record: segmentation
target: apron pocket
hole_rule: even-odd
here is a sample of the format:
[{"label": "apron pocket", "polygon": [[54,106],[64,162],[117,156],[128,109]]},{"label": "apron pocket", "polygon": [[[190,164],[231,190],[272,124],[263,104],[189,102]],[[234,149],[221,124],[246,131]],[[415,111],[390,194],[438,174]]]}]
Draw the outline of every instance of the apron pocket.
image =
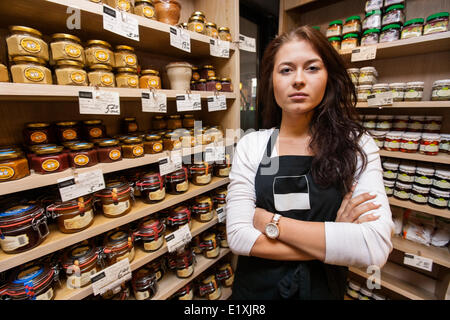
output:
[{"label": "apron pocket", "polygon": [[273,183],[273,192],[275,209],[279,212],[285,211],[296,210],[307,210],[311,209],[310,205],[309,190],[309,185],[308,180],[306,174],[301,176],[285,176],[275,177]]}]

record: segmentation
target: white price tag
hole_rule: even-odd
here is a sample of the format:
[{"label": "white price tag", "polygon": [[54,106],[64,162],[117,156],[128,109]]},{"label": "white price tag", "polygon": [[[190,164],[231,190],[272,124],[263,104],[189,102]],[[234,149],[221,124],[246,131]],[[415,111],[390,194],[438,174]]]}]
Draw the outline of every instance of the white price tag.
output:
[{"label": "white price tag", "polygon": [[201,98],[200,94],[185,94],[181,95],[177,95],[176,98],[177,111],[179,112],[190,111],[197,111],[201,110]]},{"label": "white price tag", "polygon": [[161,176],[164,176],[170,173],[180,169],[182,168],[182,153],[181,149],[176,151],[172,151],[170,155],[160,159],[159,162],[159,171]]},{"label": "white price tag", "polygon": [[62,201],[66,201],[70,200],[89,194],[96,192],[105,188],[105,183],[103,173],[101,169],[94,170],[77,174],[76,177],[72,176],[66,178],[58,179],[57,182],[61,197]]},{"label": "white price tag", "polygon": [[225,110],[227,110],[226,97],[223,95],[214,96],[207,97],[208,107],[208,111],[211,112]]},{"label": "white price tag", "polygon": [[432,272],[433,260],[412,254],[408,253],[405,253],[404,260],[404,264],[425,270]]},{"label": "white price tag", "polygon": [[221,207],[216,209],[216,212],[218,216],[218,222],[221,223],[225,221],[226,219],[226,211],[225,207]]},{"label": "white price tag", "polygon": [[179,28],[170,26],[170,45],[179,49],[190,53],[191,51],[191,46],[190,35],[186,32]]},{"label": "white price tag", "polygon": [[142,112],[164,113],[167,113],[167,97],[165,94],[161,93],[156,93],[154,96],[152,93],[146,92],[142,92]]},{"label": "white price tag", "polygon": [[210,41],[210,55],[213,56],[223,58],[229,58],[230,43],[231,42],[218,39],[215,39],[211,38]]},{"label": "white price tag", "polygon": [[377,93],[373,94],[367,96],[367,99],[368,107],[372,107],[388,105],[392,105],[393,103],[393,95],[392,91],[388,91],[388,92]]},{"label": "white price tag", "polygon": [[215,161],[225,161],[225,146],[216,146],[215,149]]},{"label": "white price tag", "polygon": [[115,288],[124,282],[130,280],[132,276],[129,260],[130,259],[126,258],[114,264],[91,276],[92,287],[94,295],[103,294],[110,290]]},{"label": "white price tag", "polygon": [[191,241],[192,237],[188,224],[185,224],[184,226],[172,233],[165,236],[165,238],[169,252],[173,252],[187,244]]},{"label": "white price tag", "polygon": [[110,115],[120,115],[120,98],[118,92],[97,90],[91,89],[92,90],[79,91],[79,110],[80,114],[87,114]]},{"label": "white price tag", "polygon": [[351,61],[352,62],[365,61],[369,60],[373,60],[376,58],[377,46],[361,46],[363,47],[359,47],[352,50]]},{"label": "white price tag", "polygon": [[204,155],[204,161],[207,162],[214,162],[215,160],[216,155],[215,152],[215,147],[213,146],[208,146],[205,148]]},{"label": "white price tag", "polygon": [[256,52],[256,39],[242,35],[240,35],[239,38],[239,49],[242,50],[250,52]]},{"label": "white price tag", "polygon": [[118,10],[106,5],[103,5],[103,27],[104,29],[117,34],[136,41],[140,41],[139,32],[139,25],[137,20],[132,15],[122,11]]},{"label": "white price tag", "polygon": [[171,159],[172,165],[174,169],[173,171],[180,170],[182,167],[182,150],[171,151]]}]

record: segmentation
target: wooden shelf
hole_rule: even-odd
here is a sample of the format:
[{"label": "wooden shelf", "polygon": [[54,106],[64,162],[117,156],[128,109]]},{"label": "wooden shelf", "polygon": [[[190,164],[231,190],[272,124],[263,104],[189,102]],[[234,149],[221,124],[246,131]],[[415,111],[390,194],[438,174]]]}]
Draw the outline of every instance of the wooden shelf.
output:
[{"label": "wooden shelf", "polygon": [[415,153],[395,152],[393,151],[379,150],[380,156],[386,157],[403,159],[408,160],[412,160],[428,162],[444,164],[450,164],[450,156],[449,154],[439,153],[438,155],[434,156],[424,155],[419,153]]},{"label": "wooden shelf", "polygon": [[[78,101],[79,91],[92,89],[92,87],[80,86],[47,85],[43,84],[30,84],[8,83],[0,83],[0,101]],[[142,96],[142,92],[149,92],[149,90],[128,88],[102,88],[100,90],[118,92],[121,99],[127,101],[140,101]],[[166,94],[168,100],[175,100],[177,95],[185,94],[186,92],[178,90],[164,90],[157,90],[157,92]],[[200,94],[202,99],[205,99],[210,96],[214,96],[214,92],[210,91],[192,91],[192,94]],[[236,94],[231,92],[224,92],[219,94],[225,95],[226,99],[230,100],[236,99]]]},{"label": "wooden shelf", "polygon": [[[151,253],[143,251],[139,245],[135,247],[135,256],[133,260],[130,264],[130,267],[132,271],[136,270],[148,263],[161,256],[168,252],[168,248],[165,242],[164,244],[160,249],[156,251]],[[55,290],[55,300],[80,300],[92,294],[93,294],[93,289],[91,284],[83,288],[75,289],[69,289],[62,280],[62,287]],[[191,233],[193,237],[199,234],[217,224],[218,220],[217,216],[210,221],[206,223],[201,223],[194,220],[192,224]]]},{"label": "wooden shelf", "polygon": [[425,204],[423,205],[417,204],[411,201],[405,200],[400,200],[393,197],[389,197],[389,202],[391,205],[404,208],[409,209],[420,212],[431,214],[431,215],[443,217],[447,219],[450,219],[450,210],[448,209],[437,209]]},{"label": "wooden shelf", "polygon": [[64,234],[58,230],[56,224],[49,224],[50,233],[38,247],[19,254],[7,254],[0,251],[0,272],[1,272],[62,249],[74,244],[106,232],[108,231],[162,210],[224,185],[229,182],[229,178],[220,178],[214,177],[211,183],[205,186],[196,186],[190,183],[189,191],[184,194],[178,195],[166,195],[166,199],[159,203],[148,205],[138,200],[127,215],[114,219],[105,217],[101,213],[97,213],[91,226],[85,230],[72,234]]},{"label": "wooden shelf", "polygon": [[378,107],[369,107],[367,103],[368,102],[359,102],[357,103],[356,108],[361,109],[375,109],[398,108],[421,108],[425,109],[430,108],[450,108],[450,101],[412,101],[410,102],[395,102],[391,105],[387,105]]}]

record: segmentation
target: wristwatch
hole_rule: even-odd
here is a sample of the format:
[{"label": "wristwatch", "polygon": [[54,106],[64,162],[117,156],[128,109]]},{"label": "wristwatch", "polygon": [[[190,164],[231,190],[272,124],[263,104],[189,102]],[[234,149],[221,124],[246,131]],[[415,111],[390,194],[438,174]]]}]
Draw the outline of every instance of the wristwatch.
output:
[{"label": "wristwatch", "polygon": [[268,238],[274,239],[278,238],[279,234],[279,230],[278,223],[281,217],[281,215],[279,214],[274,214],[274,215],[271,222],[267,223],[265,227],[265,232]]}]

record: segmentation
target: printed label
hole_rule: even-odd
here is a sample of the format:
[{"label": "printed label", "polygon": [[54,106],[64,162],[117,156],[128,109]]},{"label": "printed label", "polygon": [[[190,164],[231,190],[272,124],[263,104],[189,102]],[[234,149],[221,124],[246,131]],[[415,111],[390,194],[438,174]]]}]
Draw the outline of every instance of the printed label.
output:
[{"label": "printed label", "polygon": [[106,86],[109,86],[113,85],[113,81],[114,81],[113,79],[110,75],[106,74],[101,77],[101,83]]},{"label": "printed label", "polygon": [[111,150],[109,153],[109,158],[112,160],[118,160],[121,156],[121,151],[119,150]]},{"label": "printed label", "polygon": [[439,187],[437,188],[446,189],[450,189],[450,182],[446,180],[437,180],[435,179],[433,183],[433,185]]},{"label": "printed label", "polygon": [[117,205],[113,203],[108,205],[103,205],[103,211],[105,214],[114,216],[115,215],[119,215],[126,211],[130,206],[130,201],[128,200],[125,201],[119,202],[118,201]]},{"label": "printed label", "polygon": [[133,148],[133,155],[139,157],[137,156],[141,156],[144,152],[144,148],[140,146],[137,146]]},{"label": "printed label", "polygon": [[78,165],[79,166],[83,166],[88,164],[89,162],[89,157],[85,155],[78,155],[74,157],[74,163]]},{"label": "printed label", "polygon": [[70,57],[74,58],[78,58],[81,56],[82,52],[82,51],[79,46],[78,46],[71,44],[66,44],[64,48],[65,53]]},{"label": "printed label", "polygon": [[30,67],[26,69],[25,68],[24,74],[27,79],[34,82],[38,82],[42,81],[45,77],[44,73],[39,69],[38,68]]},{"label": "printed label", "polygon": [[135,56],[131,55],[128,55],[124,57],[124,59],[125,63],[129,66],[135,66],[136,64],[136,60]]},{"label": "printed label", "polygon": [[222,90],[222,86],[220,82],[218,82],[218,84],[217,82],[215,86],[217,90],[220,91]]},{"label": "printed label", "polygon": [[200,76],[198,72],[194,72],[192,76],[193,79],[197,81],[198,80],[200,79]]},{"label": "printed label", "polygon": [[159,81],[155,79],[150,79],[152,80],[148,80],[148,86],[150,87],[157,88],[159,85]]},{"label": "printed label", "polygon": [[42,166],[41,166],[44,171],[51,172],[57,170],[60,166],[60,162],[54,159],[47,159],[49,160],[45,160],[42,164]]},{"label": "printed label", "polygon": [[196,179],[199,184],[208,184],[211,180],[211,174],[206,174],[208,175],[197,176]]},{"label": "printed label", "polygon": [[100,137],[101,136],[103,132],[102,129],[98,128],[92,128],[91,130],[90,128],[89,134],[91,137],[96,138]]},{"label": "printed label", "polygon": [[203,221],[210,221],[213,217],[213,211],[209,211],[209,212],[200,215],[200,220]]},{"label": "printed label", "polygon": [[164,189],[153,192],[150,192],[149,195],[149,199],[153,201],[163,200],[165,197],[165,189],[163,188]]},{"label": "printed label", "polygon": [[404,199],[408,199],[409,197],[408,193],[404,191],[394,191],[394,195],[398,197],[399,198]]},{"label": "printed label", "polygon": [[103,50],[96,50],[94,54],[96,59],[100,62],[105,62],[109,61],[109,56],[108,52],[107,52]]},{"label": "printed label", "polygon": [[162,151],[163,147],[164,146],[160,143],[154,143],[152,147],[152,148],[154,152],[158,152]]},{"label": "printed label", "polygon": [[143,13],[145,17],[149,18],[153,18],[155,14],[154,10],[150,7],[146,7],[143,9]]},{"label": "printed label", "polygon": [[420,149],[421,151],[430,152],[438,152],[439,150],[439,145],[435,144],[424,145],[422,144],[420,145]]},{"label": "printed label", "polygon": [[1,247],[5,252],[12,251],[27,245],[29,244],[29,239],[27,235],[25,234],[21,234],[23,235],[15,236],[5,236],[4,239],[0,239],[0,243]]},{"label": "printed label", "polygon": [[93,211],[92,209],[88,211],[83,213],[83,215],[79,215],[73,218],[64,220],[64,227],[69,230],[74,229],[79,229],[83,228],[89,224],[92,220],[94,216]]},{"label": "printed label", "polygon": [[165,238],[161,237],[156,240],[157,241],[144,242],[144,249],[148,251],[152,251],[156,250],[160,248]]},{"label": "printed label", "polygon": [[69,140],[73,140],[77,138],[77,132],[75,130],[71,129],[67,129],[63,131],[62,135],[64,139]]},{"label": "printed label", "polygon": [[0,166],[0,180],[6,180],[12,178],[14,176],[15,172],[13,168],[6,166]]},{"label": "printed label", "polygon": [[222,176],[229,176],[229,174],[231,169],[229,166],[228,168],[220,169],[219,171],[219,175]]},{"label": "printed label", "polygon": [[209,77],[215,77],[215,72],[212,70],[208,70],[207,74],[209,79]]},{"label": "printed label", "polygon": [[35,297],[36,300],[50,300],[52,299],[54,294],[53,289],[54,288],[49,288],[46,292],[42,294]]},{"label": "printed label", "polygon": [[134,291],[134,295],[137,301],[138,300],[145,300],[149,298],[150,296],[149,291]]},{"label": "printed label", "polygon": [[194,26],[195,31],[199,33],[203,33],[204,29],[204,28],[203,24],[199,23],[195,23]]},{"label": "printed label", "polygon": [[418,194],[411,194],[411,199],[417,201],[415,202],[423,203],[427,203],[427,197],[422,196],[424,195]]},{"label": "printed label", "polygon": [[423,185],[431,185],[432,183],[432,179],[430,179],[425,176],[420,176],[422,177],[416,176],[415,181],[416,182]]},{"label": "printed label", "polygon": [[186,181],[181,183],[180,183],[176,185],[176,191],[179,192],[183,192],[187,191],[189,186],[188,181]]},{"label": "printed label", "polygon": [[95,275],[93,274],[97,273],[97,269],[94,267],[93,269],[80,275],[76,275],[75,273],[67,277],[67,282],[70,288],[78,288],[83,287],[89,283],[91,282],[90,276]]},{"label": "printed label", "polygon": [[409,99],[413,98],[417,98],[422,97],[422,91],[410,90],[405,93],[405,98],[409,98]]},{"label": "printed label", "polygon": [[41,51],[41,45],[36,40],[29,38],[23,38],[20,42],[21,47],[26,51],[32,53],[37,53]]},{"label": "printed label", "polygon": [[86,76],[83,72],[75,71],[70,74],[70,77],[73,83],[78,84],[82,84],[86,82]]},{"label": "printed label", "polygon": [[129,2],[125,0],[119,0],[118,2],[118,6],[121,10],[129,12],[131,7],[130,5],[130,2]]},{"label": "printed label", "polygon": [[448,201],[443,198],[434,198],[430,196],[429,198],[429,202],[439,207],[443,208],[447,207],[448,203]]},{"label": "printed label", "polygon": [[138,84],[138,80],[137,82],[136,78],[132,77],[128,77],[127,82],[130,87],[136,87],[137,89]]},{"label": "printed label", "polygon": [[36,131],[32,133],[30,137],[30,140],[35,143],[42,143],[47,140],[47,136],[44,132],[38,131]]}]

